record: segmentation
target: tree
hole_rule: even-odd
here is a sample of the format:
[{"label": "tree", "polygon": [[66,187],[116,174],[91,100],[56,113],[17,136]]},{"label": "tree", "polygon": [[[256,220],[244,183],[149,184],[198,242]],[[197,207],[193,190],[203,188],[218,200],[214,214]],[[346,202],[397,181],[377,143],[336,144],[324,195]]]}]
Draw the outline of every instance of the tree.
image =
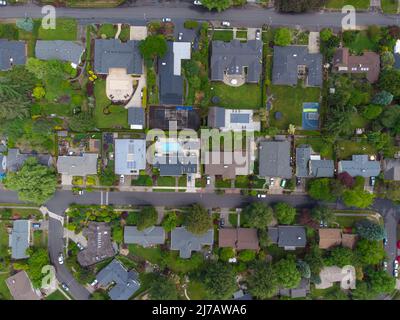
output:
[{"label": "tree", "polygon": [[225,247],[219,249],[219,259],[220,257],[221,261],[228,262],[229,260],[230,259],[235,257],[235,252],[233,248]]},{"label": "tree", "polygon": [[351,207],[366,208],[370,206],[373,202],[375,197],[375,195],[367,191],[356,189],[354,190],[345,190],[343,193],[343,201],[346,206]]},{"label": "tree", "polygon": [[38,162],[36,158],[30,157],[24,163],[20,170],[16,172],[9,172],[4,182],[6,188],[18,192],[18,196],[20,200],[34,203],[39,205],[43,204],[53,196],[56,190],[56,175],[54,170],[40,164]]},{"label": "tree", "polygon": [[369,300],[375,297],[376,296],[374,292],[372,292],[367,282],[363,281],[357,281],[356,283],[356,287],[355,289],[351,291],[351,296],[353,300]]},{"label": "tree", "polygon": [[387,69],[392,68],[395,62],[395,59],[393,53],[389,51],[386,51],[382,52],[380,57],[381,59],[381,63],[382,69]]},{"label": "tree", "polygon": [[359,258],[360,262],[365,265],[376,265],[380,263],[384,260],[385,256],[385,251],[382,245],[379,241],[373,241],[365,239],[362,239],[357,242],[356,249],[356,254]]},{"label": "tree", "polygon": [[400,96],[400,70],[398,70],[393,68],[391,69],[386,69],[381,71],[379,81],[379,86],[381,90],[384,90],[389,92],[395,96],[396,97]]},{"label": "tree", "polygon": [[214,10],[214,9],[220,12],[229,8],[232,4],[231,0],[202,0],[201,3],[201,4],[209,10]]},{"label": "tree", "polygon": [[316,206],[318,207],[314,207],[311,211],[311,217],[317,222],[323,221],[328,224],[334,223],[336,220],[336,216],[333,210],[326,206]]},{"label": "tree", "polygon": [[347,265],[353,265],[353,264],[355,260],[353,253],[353,252],[350,248],[338,246],[339,247],[334,247],[329,253],[329,255],[325,260],[326,265],[333,266],[343,267]]},{"label": "tree", "polygon": [[194,204],[190,209],[188,213],[185,214],[184,220],[184,224],[187,230],[195,234],[203,234],[209,230],[212,226],[212,219],[208,212],[205,208],[198,204]]},{"label": "tree", "polygon": [[146,206],[141,209],[141,210],[137,218],[137,229],[140,231],[152,226],[156,224],[157,223],[158,215],[157,211],[154,207],[150,206]]},{"label": "tree", "polygon": [[295,222],[296,216],[296,209],[290,205],[282,202],[277,204],[274,207],[275,214],[279,224],[292,224]]},{"label": "tree", "polygon": [[344,172],[339,173],[337,179],[341,182],[342,186],[344,186],[347,188],[351,188],[353,187],[355,182],[353,177],[347,172],[346,171]]},{"label": "tree", "polygon": [[302,260],[298,260],[296,264],[298,270],[302,278],[304,278],[309,279],[311,276],[311,271],[310,267],[308,263]]},{"label": "tree", "polygon": [[162,223],[162,225],[165,231],[168,232],[172,231],[177,225],[177,217],[175,212],[168,212],[164,217]]},{"label": "tree", "polygon": [[329,40],[333,35],[332,29],[330,28],[325,28],[320,31],[320,40],[323,41],[329,41]]},{"label": "tree", "polygon": [[395,106],[388,107],[384,110],[379,118],[380,123],[384,126],[384,127],[389,129],[395,133],[400,133],[400,106],[398,105],[393,105]]},{"label": "tree", "polygon": [[278,283],[281,287],[289,289],[292,288],[296,288],[299,284],[301,280],[301,274],[297,268],[296,263],[294,256],[287,256],[289,257],[279,260],[274,266],[274,268]]},{"label": "tree", "polygon": [[96,126],[94,118],[92,117],[90,113],[86,112],[82,112],[80,113],[75,115],[70,118],[69,123],[69,129],[75,132],[85,132],[93,130]]},{"label": "tree", "polygon": [[27,263],[29,267],[27,270],[30,279],[32,283],[35,288],[40,288],[42,284],[42,279],[46,275],[42,273],[42,268],[50,263],[48,255],[47,250],[42,248],[37,248],[39,249],[33,249],[35,250],[30,249],[30,256],[27,261]]},{"label": "tree", "polygon": [[139,45],[139,49],[142,56],[146,61],[150,61],[156,58],[157,57],[162,57],[166,54],[167,50],[167,44],[165,39],[164,36],[160,35],[150,35],[144,40],[140,41]]},{"label": "tree", "polygon": [[326,121],[324,129],[331,134],[336,138],[340,136],[347,136],[353,133],[353,124],[351,120],[353,118],[349,115],[349,111],[341,109],[337,109],[339,110],[335,110],[329,114],[329,116]]},{"label": "tree", "polygon": [[279,28],[275,31],[274,40],[275,45],[280,46],[285,46],[290,45],[292,36],[291,33],[291,31],[287,28]]},{"label": "tree", "polygon": [[30,108],[29,102],[21,98],[10,98],[6,100],[0,100],[0,120],[5,120],[22,119],[28,117]]},{"label": "tree", "polygon": [[362,116],[368,120],[373,120],[377,119],[382,112],[383,110],[382,106],[381,106],[377,104],[372,104],[365,106],[362,111]]},{"label": "tree", "polygon": [[273,212],[272,208],[268,206],[261,202],[253,202],[248,206],[243,209],[242,215],[246,222],[249,227],[260,229],[264,229],[268,227],[268,225],[272,222],[273,218]]},{"label": "tree", "polygon": [[373,241],[377,241],[382,240],[384,239],[386,234],[383,226],[372,221],[367,219],[364,219],[356,223],[356,233],[362,238]]},{"label": "tree", "polygon": [[319,276],[319,274],[324,265],[324,263],[321,250],[318,246],[317,244],[312,244],[309,249],[304,258],[304,261],[307,262],[310,267],[311,273],[311,274],[315,276]]},{"label": "tree", "polygon": [[153,281],[151,282],[151,286],[149,292],[149,294],[152,300],[177,300],[178,296],[175,283],[172,280],[165,276],[161,275],[157,275]]},{"label": "tree", "polygon": [[241,251],[240,251],[238,256],[239,260],[243,261],[244,262],[248,262],[253,261],[256,257],[256,251],[254,250],[246,249]]},{"label": "tree", "polygon": [[46,93],[44,88],[42,86],[38,86],[33,89],[33,95],[32,93],[33,97],[37,100],[41,100],[44,97]]},{"label": "tree", "polygon": [[232,296],[236,288],[236,284],[235,273],[232,267],[228,264],[220,262],[215,262],[207,265],[206,270],[203,277],[205,286],[212,297],[216,299],[226,299]]},{"label": "tree", "polygon": [[260,247],[265,248],[269,246],[271,244],[271,240],[269,236],[267,231],[264,229],[258,229],[258,235],[259,243]]},{"label": "tree", "polygon": [[390,93],[384,90],[378,92],[373,98],[371,102],[374,104],[385,106],[389,105],[391,104],[393,99],[393,95]]},{"label": "tree", "polygon": [[319,178],[321,179],[316,179],[310,180],[307,187],[309,195],[314,199],[318,200],[329,201],[334,201],[335,199],[332,195],[330,188],[330,179],[328,178]]},{"label": "tree", "polygon": [[270,263],[261,262],[261,261],[256,263],[253,269],[251,274],[248,279],[248,284],[249,292],[255,297],[259,299],[268,299],[276,295],[278,288],[278,283],[277,278],[275,274],[275,270]]},{"label": "tree", "polygon": [[396,279],[391,275],[387,272],[382,270],[378,271],[370,270],[368,273],[368,280],[367,280],[370,286],[372,292],[376,293],[377,295],[380,294],[391,293],[395,288],[396,283]]}]

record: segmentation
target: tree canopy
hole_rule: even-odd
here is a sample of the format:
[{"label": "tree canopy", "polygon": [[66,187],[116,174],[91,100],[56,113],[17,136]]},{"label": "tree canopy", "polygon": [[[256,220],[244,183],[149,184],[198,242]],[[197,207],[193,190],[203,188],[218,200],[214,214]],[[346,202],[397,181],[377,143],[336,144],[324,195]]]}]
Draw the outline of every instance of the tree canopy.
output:
[{"label": "tree canopy", "polygon": [[251,274],[248,279],[249,286],[249,290],[252,295],[259,299],[268,299],[274,296],[278,289],[278,283],[277,278],[275,274],[275,270],[270,263],[266,263],[260,261],[255,264]]},{"label": "tree canopy", "polygon": [[274,37],[274,41],[275,45],[280,46],[285,46],[290,45],[292,36],[291,33],[291,31],[287,28],[278,28],[275,32]]},{"label": "tree canopy", "polygon": [[282,203],[277,203],[274,207],[275,214],[279,224],[285,224],[289,225],[294,223],[296,218],[296,209],[287,203],[281,202]]},{"label": "tree canopy", "polygon": [[152,300],[174,300],[178,299],[178,296],[176,286],[173,281],[168,278],[168,277],[161,275],[157,275],[153,281],[151,282],[151,286],[149,292],[149,294]]},{"label": "tree canopy", "polygon": [[311,211],[311,216],[313,219],[314,220],[318,222],[323,221],[329,224],[330,224],[336,221],[336,216],[333,210],[326,206],[316,206],[318,207],[314,207]]},{"label": "tree canopy", "polygon": [[219,12],[220,12],[227,9],[232,5],[232,1],[230,0],[202,0],[201,3],[201,4],[209,10],[216,10]]},{"label": "tree canopy", "polygon": [[356,253],[358,257],[360,262],[365,265],[376,265],[380,263],[384,260],[385,256],[385,251],[380,241],[376,241],[365,239],[361,239],[357,242],[356,249]]},{"label": "tree canopy", "polygon": [[236,289],[236,282],[235,273],[233,269],[230,264],[219,262],[215,262],[207,265],[206,270],[204,274],[204,283],[211,296],[217,299],[226,299],[232,296]]},{"label": "tree canopy", "polygon": [[158,218],[158,214],[155,208],[151,206],[147,206],[143,207],[138,215],[137,220],[137,229],[139,230],[143,230],[156,224]]},{"label": "tree canopy", "polygon": [[167,43],[163,35],[151,35],[146,38],[146,39],[141,41],[139,44],[139,49],[143,58],[148,61],[156,58],[157,57],[162,57],[166,54],[167,50]]},{"label": "tree canopy", "polygon": [[301,275],[297,267],[296,262],[294,256],[289,256],[280,260],[273,266],[277,279],[278,283],[281,287],[289,289],[294,288],[298,286],[301,280]]},{"label": "tree canopy", "polygon": [[346,247],[337,246],[339,247],[334,247],[329,253],[328,257],[325,258],[325,261],[326,265],[333,266],[343,267],[347,265],[353,265],[355,258],[352,250]]},{"label": "tree canopy", "polygon": [[32,283],[35,288],[40,288],[41,286],[44,275],[42,272],[43,267],[47,265],[49,265],[50,262],[47,250],[42,248],[32,250],[31,248],[30,256],[27,261],[27,263],[29,267],[27,270],[30,279]]},{"label": "tree canopy", "polygon": [[186,226],[187,230],[195,234],[203,234],[209,230],[212,226],[212,219],[208,212],[205,208],[198,204],[194,204],[190,209],[188,213],[185,214],[184,221],[184,225]]},{"label": "tree canopy", "polygon": [[268,206],[261,202],[253,202],[248,206],[243,209],[242,214],[248,226],[253,228],[262,229],[266,229],[273,219],[273,212],[272,208]]},{"label": "tree canopy", "polygon": [[310,196],[314,199],[318,200],[331,201],[335,200],[335,199],[332,194],[330,188],[330,179],[326,178],[322,178],[318,179],[314,179],[309,182],[307,188],[308,186],[308,192]]},{"label": "tree canopy", "polygon": [[349,207],[366,208],[370,206],[373,202],[375,197],[375,195],[366,191],[358,189],[353,189],[355,190],[345,190],[343,193],[343,201],[345,205]]},{"label": "tree canopy", "polygon": [[383,226],[372,221],[367,219],[364,219],[356,223],[356,231],[359,236],[368,240],[374,241],[383,240],[385,237],[385,230]]}]

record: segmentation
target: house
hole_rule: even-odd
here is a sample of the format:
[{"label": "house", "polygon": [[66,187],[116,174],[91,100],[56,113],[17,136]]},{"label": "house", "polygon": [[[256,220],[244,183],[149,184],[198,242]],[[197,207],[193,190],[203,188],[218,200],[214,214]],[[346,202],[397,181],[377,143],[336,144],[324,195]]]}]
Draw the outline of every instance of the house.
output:
[{"label": "house", "polygon": [[358,176],[367,177],[374,177],[379,175],[381,170],[379,161],[369,160],[368,155],[353,155],[351,160],[342,160],[338,162],[338,173],[347,172],[350,176],[354,177]]},{"label": "house", "polygon": [[276,227],[268,227],[268,234],[272,242],[273,243],[286,250],[294,250],[297,248],[304,248],[306,244],[306,234],[304,226],[289,226],[281,225]]},{"label": "house", "polygon": [[209,176],[220,176],[224,179],[235,179],[237,175],[248,175],[252,172],[251,165],[250,152],[246,150],[244,156],[242,151],[236,151],[232,152],[224,151],[225,152],[212,151],[210,152],[206,151],[204,156],[205,174]]},{"label": "house", "polygon": [[259,149],[259,175],[263,177],[268,177],[291,178],[292,176],[292,169],[290,163],[291,161],[290,142],[286,140],[283,141],[271,140],[269,141],[264,141],[260,142]]},{"label": "house", "polygon": [[115,139],[115,173],[119,175],[138,175],[140,170],[144,170],[146,167],[146,140],[142,139]]},{"label": "house", "polygon": [[144,247],[150,247],[155,245],[164,244],[166,235],[163,227],[153,226],[140,231],[138,230],[136,226],[124,226],[124,244],[138,244]]},{"label": "house", "polygon": [[344,269],[336,266],[328,266],[330,267],[325,266],[320,272],[320,277],[321,281],[319,284],[315,284],[315,289],[326,289],[332,287],[335,282],[340,282],[341,289],[355,289],[355,282],[356,276],[354,268],[348,268]]},{"label": "house", "polygon": [[219,247],[228,247],[233,248],[237,250],[251,249],[252,250],[259,250],[259,242],[258,238],[257,229],[253,228],[223,228],[219,230]]},{"label": "house", "polygon": [[83,234],[87,239],[87,247],[83,250],[78,253],[77,258],[80,265],[86,267],[97,263],[106,259],[114,256],[116,251],[112,243],[111,234],[111,227],[107,223],[101,222],[89,222],[88,226],[83,230]]},{"label": "house", "polygon": [[350,55],[348,48],[338,48],[333,57],[333,63],[332,72],[341,73],[365,73],[368,81],[372,83],[376,82],[378,80],[380,72],[380,57],[377,53],[369,51],[364,52],[362,55]]},{"label": "house", "polygon": [[310,280],[305,278],[302,278],[299,284],[296,288],[288,289],[285,288],[279,289],[279,295],[282,296],[287,296],[293,298],[305,298],[310,291]]},{"label": "house", "polygon": [[287,85],[296,86],[299,80],[304,80],[305,86],[317,87],[321,87],[323,82],[322,77],[322,54],[318,53],[309,53],[308,46],[290,46],[274,46],[272,80],[273,85]]},{"label": "house", "polygon": [[320,116],[319,111],[320,107],[319,103],[315,102],[305,102],[304,104],[303,102],[302,123],[302,129],[305,130],[318,130],[319,128],[319,120]]},{"label": "house", "polygon": [[111,289],[107,292],[112,301],[113,300],[128,300],[140,287],[139,277],[138,273],[134,270],[129,271],[124,267],[120,261],[115,259],[98,273],[96,277],[99,286],[103,288],[109,288],[111,285]]},{"label": "house", "polygon": [[170,250],[179,250],[179,256],[184,259],[190,258],[192,251],[201,251],[202,246],[212,246],[214,239],[214,231],[212,228],[205,233],[201,235],[197,235],[187,231],[185,227],[177,227],[171,231],[171,245]]},{"label": "house", "polygon": [[57,169],[60,174],[67,176],[82,176],[93,175],[97,174],[98,154],[94,153],[83,153],[82,155],[72,156],[59,156],[57,162]]},{"label": "house", "polygon": [[260,121],[253,119],[254,114],[254,110],[248,109],[227,109],[219,107],[210,107],[208,114],[208,126],[212,128],[216,128],[222,131],[260,131],[261,126]]},{"label": "house", "polygon": [[314,154],[312,148],[308,145],[301,145],[296,148],[296,176],[300,178],[310,178],[333,177],[334,175],[334,160],[321,160],[320,155]]},{"label": "house", "polygon": [[245,83],[259,83],[262,71],[262,53],[263,43],[259,40],[250,40],[246,42],[242,42],[239,40],[235,39],[229,42],[219,41],[212,41],[211,54],[211,60],[210,64],[211,70],[211,81],[222,81],[228,85],[236,86]]},{"label": "house", "polygon": [[192,129],[196,131],[200,129],[200,125],[201,119],[198,110],[190,106],[151,106],[149,109],[149,127],[153,129],[158,129],[172,131],[170,130],[175,130]]},{"label": "house", "polygon": [[139,50],[139,41],[130,40],[126,42],[122,42],[117,39],[95,39],[94,66],[94,71],[99,74],[109,74],[109,69],[124,69],[128,75],[134,74],[139,75],[143,73],[143,68],[142,57]]},{"label": "house", "polygon": [[22,41],[11,41],[3,39],[0,39],[0,70],[4,71],[11,69],[15,65],[23,65],[26,63],[27,51],[26,43]]},{"label": "house", "polygon": [[382,167],[384,178],[385,180],[389,180],[400,181],[400,159],[385,159],[383,162],[383,169]]},{"label": "house", "polygon": [[190,59],[191,55],[191,42],[169,42],[167,44],[167,52],[163,57],[158,59],[159,87],[160,104],[167,105],[182,105],[183,102],[184,88],[181,65],[182,65],[182,60]]},{"label": "house", "polygon": [[347,234],[343,233],[341,229],[335,228],[321,228],[317,231],[319,231],[319,248],[324,249],[329,249],[341,245],[348,248],[353,249],[356,243],[357,239],[357,234]]},{"label": "house", "polygon": [[29,257],[27,253],[27,249],[29,248],[30,244],[30,229],[31,225],[29,220],[17,220],[13,222],[13,228],[11,233],[9,236],[9,246],[11,249],[11,257],[16,260],[21,259],[25,259]]},{"label": "house", "polygon": [[8,149],[8,153],[5,157],[5,163],[7,171],[15,172],[16,171],[20,170],[24,163],[28,158],[33,157],[37,159],[39,164],[41,164],[45,166],[49,166],[49,167],[53,165],[53,160],[51,156],[52,155],[46,154],[28,153],[21,153],[19,149],[13,148],[12,149]]},{"label": "house", "polygon": [[41,298],[37,292],[35,291],[29,278],[26,271],[20,271],[5,280],[6,284],[14,300],[40,300]]},{"label": "house", "polygon": [[83,53],[85,49],[83,45],[76,41],[50,40],[52,41],[38,40],[37,39],[35,47],[35,54],[36,58],[43,60],[59,60],[63,61],[70,62],[72,67],[75,68],[81,63],[81,58]]},{"label": "house", "polygon": [[143,130],[145,127],[145,112],[143,108],[139,107],[131,107],[129,108],[128,109],[128,123],[131,129]]}]

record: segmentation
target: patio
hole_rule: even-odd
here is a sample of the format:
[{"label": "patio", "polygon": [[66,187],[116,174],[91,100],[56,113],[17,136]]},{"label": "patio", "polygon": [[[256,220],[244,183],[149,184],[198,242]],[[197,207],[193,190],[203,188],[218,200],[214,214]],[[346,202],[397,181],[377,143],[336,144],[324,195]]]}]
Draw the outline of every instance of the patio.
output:
[{"label": "patio", "polygon": [[108,98],[112,101],[125,101],[131,98],[133,91],[133,80],[134,80],[131,76],[127,74],[126,69],[120,68],[109,68],[109,74],[106,79],[106,94]]}]

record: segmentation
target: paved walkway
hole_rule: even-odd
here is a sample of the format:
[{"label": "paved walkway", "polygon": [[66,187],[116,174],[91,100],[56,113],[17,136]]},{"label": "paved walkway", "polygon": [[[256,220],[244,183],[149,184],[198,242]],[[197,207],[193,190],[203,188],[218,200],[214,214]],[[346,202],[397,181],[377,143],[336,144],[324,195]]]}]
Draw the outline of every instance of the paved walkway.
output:
[{"label": "paved walkway", "polygon": [[83,236],[82,232],[75,234],[75,232],[67,229],[68,228],[64,228],[64,237],[69,239],[76,243],[78,243],[78,242],[84,246],[85,247],[87,247],[87,239]]}]

